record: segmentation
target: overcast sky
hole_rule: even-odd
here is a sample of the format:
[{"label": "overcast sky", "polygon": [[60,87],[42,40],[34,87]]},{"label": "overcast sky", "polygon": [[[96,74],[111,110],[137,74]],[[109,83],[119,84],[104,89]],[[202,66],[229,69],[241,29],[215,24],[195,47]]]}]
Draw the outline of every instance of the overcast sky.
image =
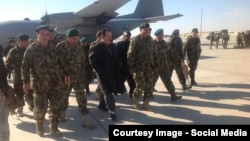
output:
[{"label": "overcast sky", "polygon": [[[164,6],[164,11],[165,15],[177,14],[178,12],[184,16],[168,21],[153,23],[151,25],[153,32],[159,28],[163,28],[166,34],[171,34],[174,29],[179,28],[181,33],[186,33],[191,31],[195,27],[203,31],[217,31],[223,29],[227,29],[230,31],[244,31],[250,29],[250,11],[249,13],[250,0],[163,0]],[[33,20],[37,20],[44,15],[45,10],[47,8],[48,14],[64,12],[74,12],[79,10],[94,2],[96,0],[0,0],[0,21],[17,20],[21,20],[27,17]],[[121,15],[131,14],[134,10],[139,0],[132,0],[116,11]],[[139,31],[136,28],[133,32]]]}]

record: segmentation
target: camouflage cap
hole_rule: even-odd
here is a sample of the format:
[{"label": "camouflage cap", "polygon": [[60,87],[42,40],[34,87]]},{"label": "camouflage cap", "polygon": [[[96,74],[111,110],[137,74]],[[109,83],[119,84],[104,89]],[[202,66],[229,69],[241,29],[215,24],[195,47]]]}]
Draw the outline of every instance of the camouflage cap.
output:
[{"label": "camouflage cap", "polygon": [[19,34],[18,36],[17,34],[16,40],[18,41],[21,40],[19,41],[24,41],[29,39],[29,36],[25,34]]},{"label": "camouflage cap", "polygon": [[175,29],[172,33],[172,35],[179,35],[179,29]]},{"label": "camouflage cap", "polygon": [[138,27],[143,28],[150,28],[150,27],[149,23],[143,23]]},{"label": "camouflage cap", "polygon": [[193,32],[194,32],[198,33],[198,29],[197,28],[193,28],[192,31]]},{"label": "camouflage cap", "polygon": [[86,37],[82,37],[80,40],[80,42],[85,42],[89,39]]},{"label": "camouflage cap", "polygon": [[154,34],[154,35],[159,36],[157,35],[163,34],[163,29],[157,29]]},{"label": "camouflage cap", "polygon": [[79,31],[75,28],[71,28],[67,30],[65,34],[68,38],[69,37],[79,36]]},{"label": "camouflage cap", "polygon": [[49,32],[50,27],[47,25],[40,25],[42,26],[38,26],[35,30],[37,32],[39,32],[41,30],[48,30]]}]

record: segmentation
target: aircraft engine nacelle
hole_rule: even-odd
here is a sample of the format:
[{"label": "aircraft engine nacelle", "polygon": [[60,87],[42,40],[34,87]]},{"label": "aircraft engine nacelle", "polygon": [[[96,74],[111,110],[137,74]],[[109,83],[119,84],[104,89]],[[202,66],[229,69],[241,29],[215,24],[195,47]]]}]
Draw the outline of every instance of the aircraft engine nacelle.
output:
[{"label": "aircraft engine nacelle", "polygon": [[69,12],[65,13],[58,13],[54,14],[46,15],[41,18],[41,20],[47,22],[49,25],[54,26],[58,28],[64,27],[68,27],[80,24],[83,22],[83,19],[80,17],[73,14],[73,12]]}]

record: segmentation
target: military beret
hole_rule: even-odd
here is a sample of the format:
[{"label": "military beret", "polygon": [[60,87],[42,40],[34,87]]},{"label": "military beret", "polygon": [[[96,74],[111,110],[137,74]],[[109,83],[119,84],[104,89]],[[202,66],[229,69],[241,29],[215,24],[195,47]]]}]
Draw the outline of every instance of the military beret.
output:
[{"label": "military beret", "polygon": [[100,31],[97,31],[96,36],[97,37],[101,36],[102,34],[102,30],[98,30]]},{"label": "military beret", "polygon": [[8,40],[9,43],[14,42],[15,42],[15,38],[13,37],[9,37]]},{"label": "military beret", "polygon": [[41,30],[48,30],[49,32],[50,27],[47,25],[40,25],[42,26],[38,26],[35,30],[37,32],[39,32]]},{"label": "military beret", "polygon": [[85,42],[89,39],[86,37],[82,37],[80,40],[80,42]]},{"label": "military beret", "polygon": [[143,23],[138,27],[143,28],[150,28],[150,27],[149,23]]},{"label": "military beret", "polygon": [[71,28],[67,30],[65,34],[68,38],[69,37],[79,36],[79,31],[75,28]]},{"label": "military beret", "polygon": [[194,32],[198,33],[198,29],[197,28],[193,28],[192,31],[193,32]]},{"label": "military beret", "polygon": [[19,34],[18,36],[17,34],[16,40],[19,41],[19,40],[24,41],[29,39],[29,36],[25,34]]},{"label": "military beret", "polygon": [[131,36],[131,33],[128,31],[124,31],[123,34],[124,36],[129,35],[127,36]]},{"label": "military beret", "polygon": [[154,34],[154,35],[159,36],[157,35],[163,34],[163,29],[157,29]]},{"label": "military beret", "polygon": [[172,33],[172,35],[179,35],[179,29],[175,29]]}]

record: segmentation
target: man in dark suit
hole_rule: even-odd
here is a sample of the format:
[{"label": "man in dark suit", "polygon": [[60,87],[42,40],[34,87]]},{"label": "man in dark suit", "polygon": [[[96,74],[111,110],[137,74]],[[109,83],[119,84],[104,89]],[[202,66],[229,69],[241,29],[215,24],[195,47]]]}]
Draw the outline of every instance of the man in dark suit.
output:
[{"label": "man in dark suit", "polygon": [[113,94],[121,93],[124,88],[122,84],[120,72],[120,63],[118,60],[116,47],[115,46],[112,42],[112,34],[111,30],[107,29],[103,29],[103,37],[100,42],[96,44],[90,48],[89,57],[90,64],[92,65],[97,74],[97,78],[100,83],[100,87],[102,92],[101,96],[99,100],[99,109],[101,109],[109,112],[111,119],[112,120],[116,120],[117,116],[116,113],[115,100],[113,96]]},{"label": "man in dark suit", "polygon": [[127,57],[128,48],[130,43],[131,33],[128,31],[124,31],[123,36],[123,40],[118,42],[117,44],[118,52],[118,56],[121,61],[121,70],[122,80],[124,84],[126,80],[128,84],[130,89],[129,92],[131,98],[132,96],[132,94],[136,86],[134,85],[136,85],[133,77],[130,73],[129,68],[128,70]]}]

